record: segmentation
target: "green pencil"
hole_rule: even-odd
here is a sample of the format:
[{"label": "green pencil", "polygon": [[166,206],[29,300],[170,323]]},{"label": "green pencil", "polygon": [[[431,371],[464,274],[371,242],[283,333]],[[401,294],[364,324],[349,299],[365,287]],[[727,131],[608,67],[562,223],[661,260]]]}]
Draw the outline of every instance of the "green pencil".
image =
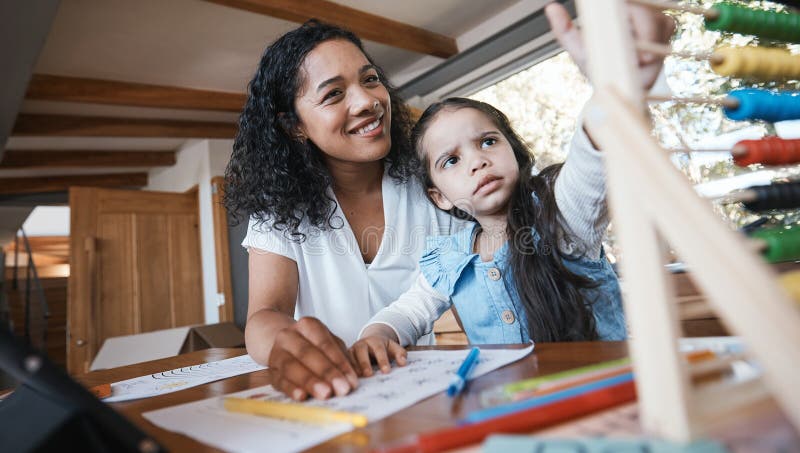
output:
[{"label": "green pencil", "polygon": [[548,375],[523,380],[511,383],[499,385],[483,391],[480,395],[480,399],[482,407],[490,407],[515,401],[516,396],[523,393],[527,394],[535,391],[543,386],[547,387],[558,381],[578,378],[584,375],[605,371],[615,368],[626,367],[630,365],[630,358],[623,358],[599,363],[587,366],[572,369]]}]

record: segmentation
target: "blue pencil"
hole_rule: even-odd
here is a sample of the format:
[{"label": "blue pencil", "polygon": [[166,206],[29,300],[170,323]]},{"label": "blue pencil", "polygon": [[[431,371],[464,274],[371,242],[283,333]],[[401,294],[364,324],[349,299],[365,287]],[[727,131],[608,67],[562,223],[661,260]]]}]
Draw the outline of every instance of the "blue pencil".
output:
[{"label": "blue pencil", "polygon": [[469,376],[477,363],[477,359],[480,351],[479,348],[475,347],[468,354],[455,375],[447,390],[447,396],[452,397],[458,394],[462,391]]},{"label": "blue pencil", "polygon": [[471,412],[461,421],[465,423],[474,423],[483,421],[523,410],[534,408],[548,404],[561,401],[593,391],[605,388],[633,380],[633,373],[627,373],[610,377],[548,394],[538,397],[503,405]]}]

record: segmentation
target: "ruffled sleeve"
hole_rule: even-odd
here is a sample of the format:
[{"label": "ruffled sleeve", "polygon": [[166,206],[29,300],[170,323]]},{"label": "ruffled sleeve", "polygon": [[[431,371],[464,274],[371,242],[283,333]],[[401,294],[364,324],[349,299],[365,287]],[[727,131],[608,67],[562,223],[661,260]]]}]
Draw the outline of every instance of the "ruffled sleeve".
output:
[{"label": "ruffled sleeve", "polygon": [[472,232],[475,228],[466,228],[458,235],[431,237],[427,238],[426,248],[423,253],[420,260],[420,271],[432,288],[448,297],[452,296],[455,286],[463,271],[476,255],[470,253]]}]

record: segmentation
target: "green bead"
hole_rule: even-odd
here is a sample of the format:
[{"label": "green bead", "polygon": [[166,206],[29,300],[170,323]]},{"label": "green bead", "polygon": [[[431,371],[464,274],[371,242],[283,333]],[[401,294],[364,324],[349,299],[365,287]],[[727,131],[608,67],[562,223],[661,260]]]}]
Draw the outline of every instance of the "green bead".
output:
[{"label": "green bead", "polygon": [[718,12],[718,16],[715,20],[705,19],[706,28],[710,30],[732,32],[757,36],[764,39],[794,43],[800,43],[800,14],[750,9],[742,6],[723,2],[713,6],[712,10]]},{"label": "green bead", "polygon": [[795,226],[790,228],[775,228],[759,230],[751,234],[751,237],[763,240],[768,244],[768,249],[763,252],[764,259],[771,263],[800,260],[800,227]]}]

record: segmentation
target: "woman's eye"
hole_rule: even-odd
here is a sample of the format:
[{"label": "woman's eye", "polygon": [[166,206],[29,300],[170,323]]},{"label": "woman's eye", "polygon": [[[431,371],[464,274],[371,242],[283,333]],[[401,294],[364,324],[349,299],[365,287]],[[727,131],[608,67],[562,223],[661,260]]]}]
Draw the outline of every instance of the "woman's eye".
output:
[{"label": "woman's eye", "polygon": [[365,77],[364,82],[365,84],[372,85],[380,83],[380,81],[379,77],[375,74],[371,75],[369,75]]},{"label": "woman's eye", "polygon": [[443,170],[444,168],[448,168],[453,165],[454,165],[458,162],[458,158],[454,156],[451,156],[443,161],[442,166]]},{"label": "woman's eye", "polygon": [[481,148],[485,148],[493,145],[498,141],[494,138],[492,138],[488,137],[481,140]]},{"label": "woman's eye", "polygon": [[338,89],[334,89],[326,93],[324,97],[323,96],[323,101],[326,101],[332,98],[339,96],[342,92],[342,91]]}]

